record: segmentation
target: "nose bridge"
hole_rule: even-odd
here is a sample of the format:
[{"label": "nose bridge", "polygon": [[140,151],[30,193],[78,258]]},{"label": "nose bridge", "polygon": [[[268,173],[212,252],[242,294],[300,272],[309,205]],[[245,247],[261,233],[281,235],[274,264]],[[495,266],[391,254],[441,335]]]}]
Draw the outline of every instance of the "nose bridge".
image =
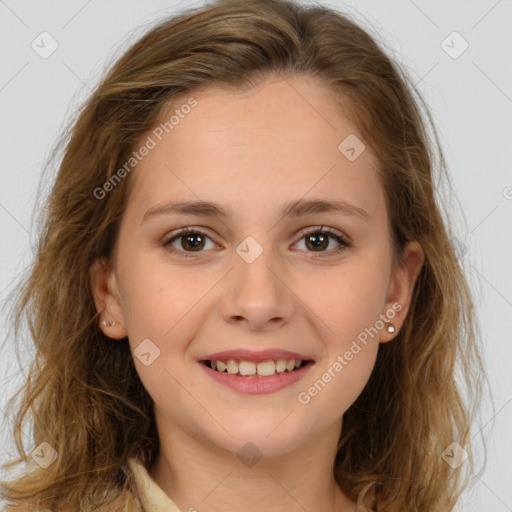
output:
[{"label": "nose bridge", "polygon": [[283,275],[279,275],[281,266],[271,247],[264,246],[271,237],[266,237],[262,244],[254,237],[248,235],[236,248],[236,253],[234,257],[234,267],[230,279],[228,293],[225,294],[223,313],[227,321],[244,319],[253,327],[263,327],[272,320],[288,321],[293,313],[293,295],[285,285]]},{"label": "nose bridge", "polygon": [[[253,236],[248,236],[236,247],[236,253],[238,260],[235,258],[235,270],[234,274],[235,282],[235,296],[248,298],[252,297],[259,302],[275,302],[280,294],[280,288],[282,284],[277,277],[275,271],[271,268],[277,265],[273,254],[274,252],[269,244],[270,237],[266,237],[261,245]],[[261,235],[258,239],[262,240]]]}]

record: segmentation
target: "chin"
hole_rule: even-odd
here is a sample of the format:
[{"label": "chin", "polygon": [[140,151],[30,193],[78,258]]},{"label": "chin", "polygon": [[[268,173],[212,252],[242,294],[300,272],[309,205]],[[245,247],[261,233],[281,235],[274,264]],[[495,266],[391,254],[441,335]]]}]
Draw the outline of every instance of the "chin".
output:
[{"label": "chin", "polygon": [[223,436],[223,440],[218,440],[218,445],[224,447],[235,454],[240,458],[246,455],[251,456],[268,458],[274,458],[289,454],[298,449],[306,441],[304,433],[294,432],[279,423],[283,418],[275,422],[264,423],[258,422],[257,426],[254,422],[246,424],[247,428],[230,429],[229,431],[233,438],[227,434]]}]

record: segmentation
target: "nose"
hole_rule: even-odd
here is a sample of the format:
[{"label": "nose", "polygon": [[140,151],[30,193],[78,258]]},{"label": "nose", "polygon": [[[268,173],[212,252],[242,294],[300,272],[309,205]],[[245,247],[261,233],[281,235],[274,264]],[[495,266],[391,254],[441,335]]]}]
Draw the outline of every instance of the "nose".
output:
[{"label": "nose", "polygon": [[268,331],[289,323],[295,313],[297,298],[287,283],[286,271],[272,258],[271,251],[263,251],[258,258],[250,263],[237,255],[234,256],[234,267],[226,279],[221,310],[224,320],[229,323],[245,324],[249,329],[257,331]]}]

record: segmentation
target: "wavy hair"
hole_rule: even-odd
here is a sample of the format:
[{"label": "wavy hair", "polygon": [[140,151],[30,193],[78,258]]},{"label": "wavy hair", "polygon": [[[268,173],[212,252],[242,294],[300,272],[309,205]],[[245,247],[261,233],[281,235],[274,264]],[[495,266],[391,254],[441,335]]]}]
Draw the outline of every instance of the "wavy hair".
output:
[{"label": "wavy hair", "polygon": [[[485,373],[478,342],[479,337],[471,290],[457,254],[452,229],[438,195],[442,178],[449,184],[444,156],[427,105],[406,73],[368,33],[346,15],[319,5],[303,5],[287,0],[219,0],[209,5],[184,11],[149,28],[108,70],[58,142],[50,161],[58,161],[57,172],[44,206],[35,257],[10,303],[15,340],[20,344],[22,327],[27,325],[35,355],[23,386],[11,399],[8,407],[14,409],[13,434],[19,456],[3,465],[8,468],[32,461],[21,436],[26,421],[31,420],[31,448],[45,441],[58,452],[56,461],[45,470],[30,462],[16,478],[1,483],[7,512],[31,509],[109,512],[141,510],[141,503],[127,459],[134,456],[151,466],[159,449],[152,401],[136,373],[127,338],[115,343],[101,332],[90,286],[89,270],[95,258],[112,256],[131,178],[124,178],[100,200],[94,192],[114,177],[131,155],[138,141],[160,121],[179,97],[215,83],[246,91],[267,77],[318,77],[333,90],[339,103],[350,110],[363,137],[378,157],[392,235],[394,255],[399,262],[405,241],[418,240],[425,256],[405,323],[394,341],[380,345],[374,370],[363,392],[345,413],[333,471],[340,488],[358,503],[359,510],[386,512],[448,512],[476,475],[470,431],[480,404]],[[469,453],[467,461],[455,469],[446,463],[441,453],[455,441]]]}]

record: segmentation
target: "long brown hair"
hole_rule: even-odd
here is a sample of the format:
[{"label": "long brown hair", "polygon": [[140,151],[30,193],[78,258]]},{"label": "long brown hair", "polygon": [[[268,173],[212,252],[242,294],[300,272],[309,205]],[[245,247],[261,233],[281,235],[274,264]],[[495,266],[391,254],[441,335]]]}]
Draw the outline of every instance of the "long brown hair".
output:
[{"label": "long brown hair", "polygon": [[[307,6],[284,0],[220,0],[209,6],[188,10],[158,24],[131,46],[103,78],[60,141],[53,159],[61,162],[43,213],[36,257],[12,302],[15,339],[21,341],[21,328],[25,320],[37,353],[26,382],[9,403],[16,411],[13,433],[20,456],[3,467],[32,461],[22,442],[22,428],[27,418],[33,422],[31,449],[45,442],[56,451],[57,459],[46,469],[30,463],[15,480],[3,482],[2,496],[9,512],[18,511],[30,504],[47,510],[125,511],[141,507],[127,459],[135,456],[150,466],[160,449],[151,400],[135,370],[127,339],[114,343],[98,328],[98,316],[91,293],[89,270],[95,258],[111,256],[127,197],[129,174],[106,193],[94,194],[117,175],[141,138],[159,122],[177,98],[211,84],[226,84],[238,89],[249,88],[268,75],[320,77],[351,110],[364,137],[378,157],[397,260],[406,241],[418,240],[426,258],[416,284],[408,316],[398,336],[392,342],[380,345],[375,368],[363,392],[345,414],[333,472],[341,488],[360,504],[360,510],[438,512],[451,510],[475,472],[470,430],[478,409],[485,375],[478,345],[478,330],[469,286],[457,254],[449,221],[443,218],[436,188],[446,174],[444,157],[425,103],[405,72],[392,61],[369,34],[343,14],[320,6]],[[453,469],[441,453],[455,441],[470,454],[465,463]],[[429,135],[427,116],[434,136]]]}]

